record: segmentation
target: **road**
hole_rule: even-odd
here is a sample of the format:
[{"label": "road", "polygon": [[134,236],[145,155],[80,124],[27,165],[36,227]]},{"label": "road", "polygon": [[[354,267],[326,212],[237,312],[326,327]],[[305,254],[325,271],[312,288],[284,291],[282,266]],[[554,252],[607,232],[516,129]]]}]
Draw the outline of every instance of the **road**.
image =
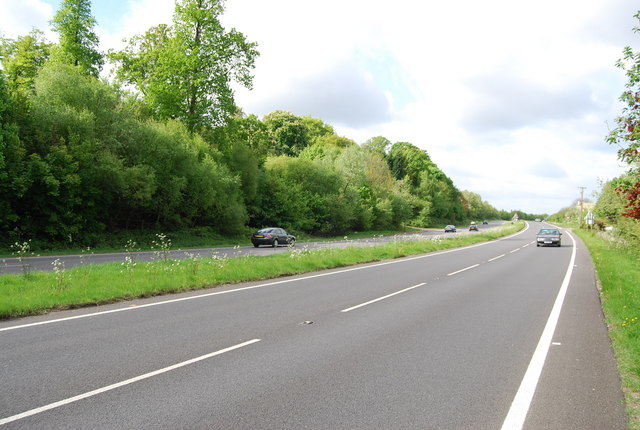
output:
[{"label": "road", "polygon": [[591,261],[583,244],[566,231],[561,248],[536,248],[534,226],[514,236],[471,247],[257,283],[253,283],[0,322],[0,426],[9,429],[57,428],[222,429],[625,429],[623,398],[600,306]]},{"label": "road", "polygon": [[[92,264],[100,264],[112,262],[123,262],[128,257],[133,258],[137,261],[152,261],[162,258],[158,252],[149,251],[126,253],[92,253],[65,255],[29,256],[21,262],[18,257],[0,258],[0,274],[19,274],[23,272],[23,266],[27,266],[29,270],[46,271],[53,271],[53,263],[57,260],[67,269],[78,266]],[[380,236],[372,238],[356,239],[349,239],[334,241],[318,241],[298,243],[295,248],[319,249],[331,247],[370,246],[390,241],[405,240],[418,240],[426,238],[443,237],[465,234],[474,234],[474,232],[468,232],[465,227],[454,234],[444,234],[442,229],[425,229],[412,233],[408,233],[391,236]],[[250,255],[257,256],[264,256],[289,250],[287,246],[281,246],[277,248],[265,247],[254,248],[247,239],[248,245],[236,247],[215,247],[168,250],[167,257],[171,259],[185,259],[189,255],[204,257],[215,255],[227,258]],[[493,221],[486,225],[478,224],[480,230],[496,227],[502,224],[502,221]]]}]

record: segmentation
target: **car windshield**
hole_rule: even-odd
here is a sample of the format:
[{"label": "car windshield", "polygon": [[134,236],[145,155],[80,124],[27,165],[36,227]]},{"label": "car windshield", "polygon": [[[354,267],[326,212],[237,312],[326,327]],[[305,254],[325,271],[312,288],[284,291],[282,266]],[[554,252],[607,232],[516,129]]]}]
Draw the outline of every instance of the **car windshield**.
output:
[{"label": "car windshield", "polygon": [[260,234],[264,234],[273,232],[274,229],[272,228],[265,228],[267,229],[262,229],[257,232]]},{"label": "car windshield", "polygon": [[538,234],[541,235],[559,235],[559,231],[554,229],[541,229]]}]

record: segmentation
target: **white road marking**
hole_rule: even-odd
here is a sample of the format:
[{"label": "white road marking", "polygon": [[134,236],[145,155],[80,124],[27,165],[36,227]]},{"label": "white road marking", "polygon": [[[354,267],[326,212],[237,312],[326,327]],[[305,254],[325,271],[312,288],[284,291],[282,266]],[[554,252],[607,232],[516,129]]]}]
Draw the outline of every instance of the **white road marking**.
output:
[{"label": "white road marking", "polygon": [[522,248],[519,248],[515,249],[511,251],[510,252],[510,253],[514,253],[520,250]]},{"label": "white road marking", "polygon": [[502,254],[500,255],[489,260],[488,260],[489,262],[494,261],[505,256],[505,254]]},{"label": "white road marking", "polygon": [[560,314],[563,303],[570,281],[576,256],[576,244],[575,240],[571,234],[567,233],[573,242],[572,256],[555,302],[535,351],[508,413],[502,426],[502,430],[518,430],[522,429],[546,359],[551,342]]},{"label": "white road marking", "polygon": [[426,285],[426,283],[421,283],[414,286],[395,292],[375,299],[355,306],[343,310],[340,312],[348,312],[373,303],[386,299],[391,297],[408,291],[422,286]]},{"label": "white road marking", "polygon": [[0,332],[37,326],[103,315],[125,311],[137,310],[150,307],[209,297],[217,295],[237,292],[281,284],[300,281],[339,274],[376,267],[433,257],[436,256],[460,251],[490,244],[514,237],[524,233],[530,228],[528,222],[526,226],[523,230],[508,236],[498,239],[492,241],[484,242],[464,247],[451,249],[417,256],[398,259],[372,264],[363,265],[340,270],[312,275],[293,278],[246,287],[237,288],[232,290],[220,291],[175,299],[168,300],[140,305],[133,307],[126,305],[127,307],[74,316],[43,321],[0,328]]},{"label": "white road marking", "polygon": [[189,360],[126,380],[82,394],[56,402],[37,408],[18,414],[0,420],[0,425],[2,425],[31,416],[56,408],[84,399],[127,385],[164,373],[210,358],[260,341],[260,339],[254,339]]},{"label": "white road marking", "polygon": [[447,276],[451,276],[468,270],[472,269],[479,266],[481,264],[477,264],[470,266],[460,270],[447,274]]}]

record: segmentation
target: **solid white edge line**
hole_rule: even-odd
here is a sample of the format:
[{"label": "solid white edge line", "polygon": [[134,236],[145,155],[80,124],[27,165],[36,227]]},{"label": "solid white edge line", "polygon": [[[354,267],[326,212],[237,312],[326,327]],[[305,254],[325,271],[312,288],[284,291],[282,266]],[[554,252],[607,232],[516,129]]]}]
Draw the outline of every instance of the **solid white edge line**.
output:
[{"label": "solid white edge line", "polygon": [[502,426],[502,430],[518,430],[522,429],[542,371],[552,340],[564,300],[572,274],[576,256],[576,241],[570,233],[567,233],[573,242],[573,249],[571,258],[562,284],[540,339],[518,390]]},{"label": "solid white edge line", "polygon": [[481,264],[477,264],[470,266],[460,270],[447,274],[447,276],[452,276],[459,273],[472,269],[479,266]]},{"label": "solid white edge line", "polygon": [[505,256],[505,254],[501,254],[501,255],[495,257],[487,261],[491,262],[501,258]]},{"label": "solid white edge line", "polygon": [[2,425],[31,416],[59,407],[84,399],[127,385],[164,373],[210,358],[260,341],[260,339],[254,339],[229,347],[198,357],[151,372],[107,386],[56,402],[18,414],[0,420],[0,425]]},{"label": "solid white edge line", "polygon": [[421,255],[414,257],[409,257],[349,268],[321,274],[299,277],[230,290],[220,291],[175,299],[116,309],[50,320],[0,328],[0,332],[37,326],[108,314],[126,311],[136,310],[144,308],[203,298],[218,295],[237,292],[281,284],[334,275],[359,270],[416,260],[459,251],[494,243],[517,236],[527,231],[530,225],[526,222],[526,227],[522,230],[511,235],[507,236],[501,238],[464,247],[450,249],[442,251]]},{"label": "solid white edge line", "polygon": [[375,299],[355,306],[342,310],[340,311],[344,313],[373,303],[374,303],[405,292],[422,286],[426,285],[426,283],[421,283],[416,285],[415,285],[381,297]]}]

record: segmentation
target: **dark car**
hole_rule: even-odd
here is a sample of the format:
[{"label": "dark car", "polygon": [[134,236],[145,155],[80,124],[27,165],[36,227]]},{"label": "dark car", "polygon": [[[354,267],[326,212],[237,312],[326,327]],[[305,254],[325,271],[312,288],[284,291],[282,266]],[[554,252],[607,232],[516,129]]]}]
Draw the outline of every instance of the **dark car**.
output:
[{"label": "dark car", "polygon": [[486,221],[485,219],[482,223],[483,225],[487,225],[488,223],[487,219]]},{"label": "dark car", "polygon": [[536,244],[538,246],[561,246],[561,237],[562,233],[558,229],[554,228],[544,228],[540,229],[537,235]]},{"label": "dark car", "polygon": [[474,222],[472,222],[469,227],[469,231],[478,231],[478,227],[476,223]]},{"label": "dark car", "polygon": [[445,233],[451,232],[454,233],[456,232],[456,227],[453,225],[447,225],[444,230]]},{"label": "dark car", "polygon": [[261,229],[251,235],[251,242],[256,248],[262,245],[268,245],[274,247],[274,248],[282,244],[293,246],[296,240],[295,236],[287,233],[284,229],[275,227],[270,227]]}]

